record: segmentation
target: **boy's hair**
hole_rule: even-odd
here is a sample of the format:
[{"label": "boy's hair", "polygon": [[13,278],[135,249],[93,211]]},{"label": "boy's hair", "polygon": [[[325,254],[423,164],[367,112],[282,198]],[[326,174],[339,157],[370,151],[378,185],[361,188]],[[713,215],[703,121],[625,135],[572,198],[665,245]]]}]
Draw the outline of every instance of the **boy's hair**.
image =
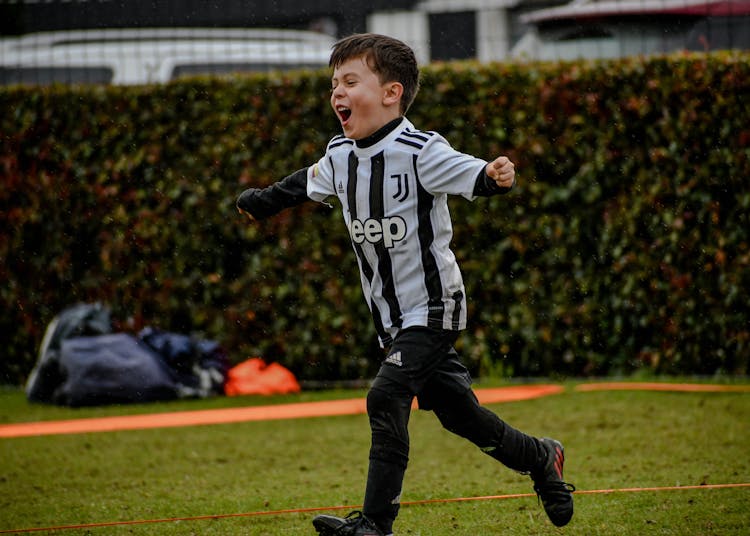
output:
[{"label": "boy's hair", "polygon": [[413,102],[419,88],[419,70],[413,50],[406,44],[392,37],[371,33],[363,33],[349,36],[340,40],[334,44],[329,63],[329,67],[336,68],[345,62],[354,58],[363,57],[370,68],[378,77],[381,83],[396,81],[404,87],[400,105],[400,112],[404,115]]}]

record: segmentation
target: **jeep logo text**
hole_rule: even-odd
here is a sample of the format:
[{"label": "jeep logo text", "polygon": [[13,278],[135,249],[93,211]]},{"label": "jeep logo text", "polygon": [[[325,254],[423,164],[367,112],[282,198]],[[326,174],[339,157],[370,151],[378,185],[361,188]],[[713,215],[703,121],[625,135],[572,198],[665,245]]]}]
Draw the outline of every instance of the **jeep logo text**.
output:
[{"label": "jeep logo text", "polygon": [[392,248],[395,243],[403,239],[406,234],[406,224],[402,217],[397,216],[378,220],[369,218],[363,222],[356,219],[352,220],[349,226],[350,236],[355,243],[361,244],[365,241],[375,244],[382,241],[386,248]]}]

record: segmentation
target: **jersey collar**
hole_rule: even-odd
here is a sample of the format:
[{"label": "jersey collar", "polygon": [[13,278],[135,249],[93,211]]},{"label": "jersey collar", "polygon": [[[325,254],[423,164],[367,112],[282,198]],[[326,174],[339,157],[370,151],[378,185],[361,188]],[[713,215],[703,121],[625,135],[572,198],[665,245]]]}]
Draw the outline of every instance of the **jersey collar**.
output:
[{"label": "jersey collar", "polygon": [[369,136],[359,140],[355,140],[354,152],[360,157],[367,157],[372,156],[382,151],[384,147],[393,141],[403,129],[411,126],[411,124],[406,118],[402,116],[391,121]]}]

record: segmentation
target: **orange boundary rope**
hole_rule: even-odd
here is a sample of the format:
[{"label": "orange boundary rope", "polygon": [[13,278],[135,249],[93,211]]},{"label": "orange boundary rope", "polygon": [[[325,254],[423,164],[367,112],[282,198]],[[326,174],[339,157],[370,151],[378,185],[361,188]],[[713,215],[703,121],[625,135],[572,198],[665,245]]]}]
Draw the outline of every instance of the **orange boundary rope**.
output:
[{"label": "orange boundary rope", "polygon": [[[0,530],[0,534],[13,534],[49,531],[58,531],[80,529],[87,529],[145,524],[225,519],[243,517],[255,517],[307,513],[323,511],[354,510],[362,507],[359,505],[342,505],[340,506],[314,507],[240,513],[205,515],[198,516],[166,518],[146,520],[132,520],[56,526]],[[742,488],[750,488],[750,483],[725,484],[628,488],[589,490],[580,490],[573,493],[578,495],[647,492],[660,492],[682,490]],[[428,499],[402,502],[401,506],[409,506],[476,501],[503,500],[536,496],[532,493],[454,498]]]},{"label": "orange boundary rope", "polygon": [[[33,436],[162,428],[243,422],[361,414],[366,413],[366,402],[364,398],[350,399],[215,409],[158,413],[63,420],[15,423],[0,425],[0,438],[11,438]],[[562,386],[545,384],[527,385],[479,389],[474,390],[480,402],[484,404],[526,400],[560,393],[564,390]]]},{"label": "orange boundary rope", "polygon": [[596,383],[584,383],[575,386],[574,390],[580,392],[620,390],[642,390],[649,391],[682,392],[750,392],[750,385],[714,384],[678,383],[651,382],[600,382]]},{"label": "orange boundary rope", "polygon": [[[173,412],[53,421],[12,423],[0,425],[0,438],[82,433],[204,425],[266,420],[273,420],[360,414],[366,413],[366,404],[364,398],[352,399],[205,410]],[[579,384],[573,388],[578,392],[613,390],[638,390],[684,392],[750,392],[750,385],[699,384],[644,382],[600,382]],[[529,384],[496,388],[474,389],[479,401],[483,404],[528,400],[562,393],[565,389],[561,385],[547,384]]]}]

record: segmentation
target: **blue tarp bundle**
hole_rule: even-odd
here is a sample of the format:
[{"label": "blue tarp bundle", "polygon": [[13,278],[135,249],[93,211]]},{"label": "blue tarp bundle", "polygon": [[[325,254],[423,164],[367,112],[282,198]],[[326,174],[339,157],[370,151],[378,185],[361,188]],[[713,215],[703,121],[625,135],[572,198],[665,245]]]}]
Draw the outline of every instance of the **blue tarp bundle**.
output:
[{"label": "blue tarp bundle", "polygon": [[100,304],[80,304],[62,311],[48,326],[40,349],[38,361],[27,382],[26,391],[28,400],[68,406],[83,406],[152,401],[191,397],[204,397],[222,394],[229,363],[222,349],[216,342],[197,339],[181,334],[165,332],[152,328],[145,328],[137,336],[124,333],[112,333],[109,311]]}]

